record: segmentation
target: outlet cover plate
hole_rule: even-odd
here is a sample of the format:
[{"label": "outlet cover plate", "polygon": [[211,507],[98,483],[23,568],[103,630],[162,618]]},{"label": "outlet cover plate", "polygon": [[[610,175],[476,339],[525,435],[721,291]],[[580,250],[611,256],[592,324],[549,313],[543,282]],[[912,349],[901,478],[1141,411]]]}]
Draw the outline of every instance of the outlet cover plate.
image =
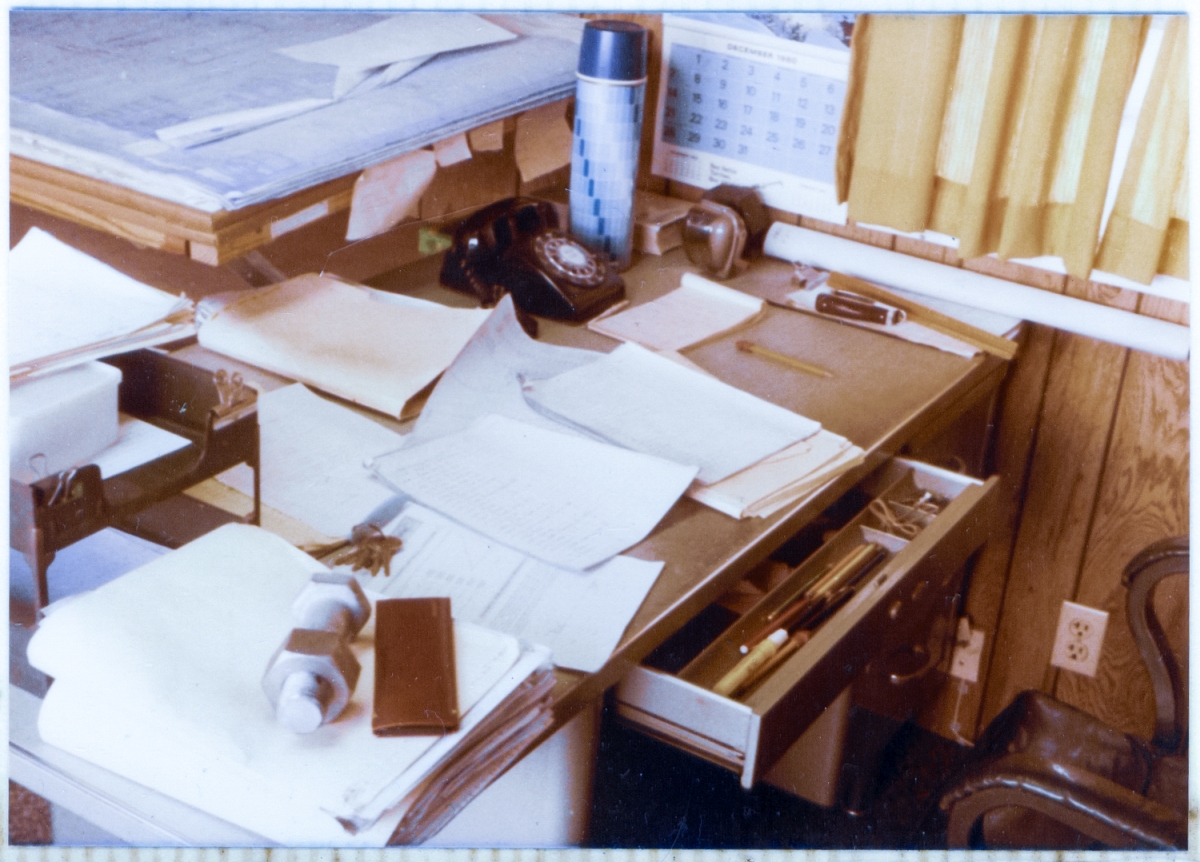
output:
[{"label": "outlet cover plate", "polygon": [[1051,658],[1051,665],[1091,677],[1095,676],[1109,616],[1107,612],[1064,600],[1061,610]]},{"label": "outlet cover plate", "polygon": [[961,641],[957,643],[952,657],[950,675],[970,683],[977,683],[978,675],[985,635],[983,630],[969,629],[969,639],[965,642]]}]

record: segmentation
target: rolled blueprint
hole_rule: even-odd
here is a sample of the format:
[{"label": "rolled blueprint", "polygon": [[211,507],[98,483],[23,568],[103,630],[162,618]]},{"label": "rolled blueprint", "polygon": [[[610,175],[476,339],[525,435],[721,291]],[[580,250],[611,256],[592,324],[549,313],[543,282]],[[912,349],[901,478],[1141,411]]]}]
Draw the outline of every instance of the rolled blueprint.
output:
[{"label": "rolled blueprint", "polygon": [[1190,350],[1190,332],[1188,327],[1025,286],[1001,279],[787,224],[775,222],[767,233],[763,251],[771,256],[861,278],[865,280],[1022,319],[1177,360],[1187,360]]}]

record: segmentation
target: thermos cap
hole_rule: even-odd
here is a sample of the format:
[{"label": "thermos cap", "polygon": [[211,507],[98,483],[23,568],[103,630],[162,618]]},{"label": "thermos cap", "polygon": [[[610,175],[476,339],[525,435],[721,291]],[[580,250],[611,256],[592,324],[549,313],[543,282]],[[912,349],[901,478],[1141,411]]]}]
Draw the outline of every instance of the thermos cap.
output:
[{"label": "thermos cap", "polygon": [[593,78],[622,81],[638,81],[646,77],[647,31],[639,25],[629,22],[614,20],[587,21],[583,34],[577,71],[580,75]]}]

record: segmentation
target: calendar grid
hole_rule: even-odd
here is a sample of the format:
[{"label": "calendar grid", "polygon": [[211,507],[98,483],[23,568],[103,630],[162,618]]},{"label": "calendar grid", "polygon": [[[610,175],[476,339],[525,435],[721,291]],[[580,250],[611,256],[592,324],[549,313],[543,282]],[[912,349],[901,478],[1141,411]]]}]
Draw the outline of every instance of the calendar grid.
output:
[{"label": "calendar grid", "polygon": [[839,208],[834,193],[838,128],[846,90],[847,59],[839,61],[814,50],[808,58],[804,44],[778,38],[770,48],[709,32],[695,33],[668,26],[663,38],[667,64],[660,88],[654,169],[660,175],[708,188],[723,182],[760,186],[768,205],[820,218],[844,221],[844,207]]}]

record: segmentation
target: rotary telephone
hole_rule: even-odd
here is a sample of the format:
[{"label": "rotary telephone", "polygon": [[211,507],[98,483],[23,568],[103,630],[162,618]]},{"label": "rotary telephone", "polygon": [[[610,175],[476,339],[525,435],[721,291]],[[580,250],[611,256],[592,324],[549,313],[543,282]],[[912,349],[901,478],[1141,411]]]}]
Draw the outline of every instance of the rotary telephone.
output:
[{"label": "rotary telephone", "polygon": [[589,319],[625,296],[624,283],[607,259],[592,252],[559,229],[557,211],[551,203],[516,196],[484,207],[459,225],[443,263],[440,279],[445,286],[475,295],[486,308],[495,305],[506,291],[512,294],[515,305],[524,312],[549,318],[577,322]]}]

